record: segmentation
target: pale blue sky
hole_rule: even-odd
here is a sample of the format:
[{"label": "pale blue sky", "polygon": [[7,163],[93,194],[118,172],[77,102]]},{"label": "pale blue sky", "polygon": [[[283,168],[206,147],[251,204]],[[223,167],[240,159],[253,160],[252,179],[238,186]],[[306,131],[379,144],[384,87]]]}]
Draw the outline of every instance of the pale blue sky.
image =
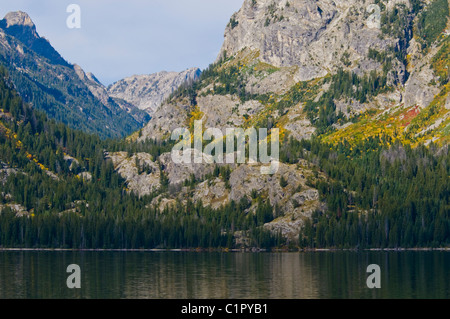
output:
[{"label": "pale blue sky", "polygon": [[[4,17],[7,12],[20,10],[28,13],[36,25],[38,33],[48,39],[55,48],[68,62],[78,64],[87,72],[93,72],[102,83],[108,85],[122,78],[136,74],[148,74],[164,70],[171,71],[181,71],[191,67],[205,68],[215,60],[222,44],[225,27],[233,13],[239,10],[244,0],[38,0],[0,0],[0,18]],[[81,29],[68,29],[65,21],[69,15],[66,11],[67,6],[73,3],[81,6]]]}]

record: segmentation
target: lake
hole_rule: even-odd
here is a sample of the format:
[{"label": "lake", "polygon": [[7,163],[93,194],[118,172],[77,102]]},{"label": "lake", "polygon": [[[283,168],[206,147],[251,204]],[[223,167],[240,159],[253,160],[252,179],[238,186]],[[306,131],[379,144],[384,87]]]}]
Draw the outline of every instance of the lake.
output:
[{"label": "lake", "polygon": [[[450,251],[417,251],[387,252],[383,251],[349,252],[255,253],[134,252],[13,251],[0,251],[0,298],[34,298],[79,298],[108,299],[112,298],[153,299],[309,299],[336,298],[342,299],[398,298],[450,298]],[[81,289],[67,289],[66,281],[69,275],[66,271],[69,264],[78,264],[81,270]],[[365,283],[368,277],[367,266],[377,264],[381,269],[381,289],[369,289]]]}]

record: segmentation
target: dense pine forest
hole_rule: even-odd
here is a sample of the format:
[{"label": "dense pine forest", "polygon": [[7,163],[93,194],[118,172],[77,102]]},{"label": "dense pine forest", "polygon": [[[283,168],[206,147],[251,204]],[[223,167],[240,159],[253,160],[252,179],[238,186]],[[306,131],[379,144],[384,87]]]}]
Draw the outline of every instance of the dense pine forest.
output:
[{"label": "dense pine forest", "polygon": [[[138,143],[121,140],[104,140],[96,136],[77,131],[55,121],[24,103],[15,91],[5,69],[0,68],[0,208],[0,247],[137,249],[143,248],[238,248],[242,245],[236,241],[236,232],[245,233],[250,247],[271,248],[279,247],[300,248],[438,247],[450,244],[450,175],[448,147],[431,145],[414,148],[393,142],[387,135],[363,141],[355,147],[342,143],[337,146],[328,145],[317,138],[300,142],[287,138],[282,146],[281,161],[287,163],[297,163],[300,158],[314,164],[314,171],[327,174],[328,179],[310,184],[320,191],[321,200],[327,205],[327,211],[317,211],[305,225],[297,241],[287,242],[281,235],[268,232],[261,226],[277,217],[277,210],[256,196],[253,200],[260,203],[255,214],[244,213],[250,204],[246,198],[215,211],[192,202],[162,211],[149,205],[153,199],[167,188],[167,183],[163,183],[163,188],[153,194],[140,197],[126,191],[126,183],[104,156],[106,151],[148,152],[155,157],[172,149],[170,144],[150,141]],[[19,204],[26,209],[27,214],[19,214],[11,208],[11,204]],[[220,169],[216,174],[227,175],[227,169]],[[91,178],[85,178],[87,172]]]},{"label": "dense pine forest", "polygon": [[[291,139],[283,153],[284,160],[293,161],[299,156],[317,164],[318,168],[330,177],[330,182],[319,182],[316,186],[323,200],[327,203],[328,211],[314,214],[313,219],[307,221],[304,230],[299,239],[300,243],[306,247],[432,247],[448,244],[450,239],[450,168],[448,164],[450,157],[447,146],[441,148],[434,145],[413,148],[402,145],[398,142],[394,144],[389,136],[381,136],[377,138],[370,138],[354,147],[342,143],[332,148],[315,140],[298,142]],[[365,210],[363,214],[354,207]]]}]

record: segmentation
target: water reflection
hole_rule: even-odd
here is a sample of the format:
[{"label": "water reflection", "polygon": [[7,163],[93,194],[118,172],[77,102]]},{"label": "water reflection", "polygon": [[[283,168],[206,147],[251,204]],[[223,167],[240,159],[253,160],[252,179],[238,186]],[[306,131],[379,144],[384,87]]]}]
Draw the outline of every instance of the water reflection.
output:
[{"label": "water reflection", "polygon": [[[2,251],[0,255],[0,298],[117,298],[200,299],[205,298],[268,299],[344,298],[450,298],[450,252],[393,252],[275,253],[264,253],[258,254],[240,253],[130,252],[66,252]],[[379,264],[382,270],[382,289],[369,290],[366,285],[367,274],[366,269],[369,264]],[[82,271],[82,289],[69,290],[66,286],[68,264],[79,264]]]}]

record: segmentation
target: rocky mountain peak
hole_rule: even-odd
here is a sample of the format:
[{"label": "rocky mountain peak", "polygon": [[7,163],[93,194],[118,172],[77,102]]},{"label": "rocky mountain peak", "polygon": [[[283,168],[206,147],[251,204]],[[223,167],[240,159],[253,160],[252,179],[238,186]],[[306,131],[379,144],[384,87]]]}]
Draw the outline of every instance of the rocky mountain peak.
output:
[{"label": "rocky mountain peak", "polygon": [[25,26],[33,28],[35,28],[35,26],[33,22],[27,13],[20,11],[16,11],[18,12],[9,12],[4,18],[4,19],[6,23],[6,27],[8,28],[12,26]]},{"label": "rocky mountain peak", "polygon": [[102,85],[102,84],[93,73],[89,72],[86,75],[90,81],[91,80],[93,82],[98,83],[96,84]]},{"label": "rocky mountain peak", "polygon": [[3,20],[0,20],[0,28],[3,28],[8,34],[17,38],[21,41],[28,46],[40,38],[36,30],[36,27],[29,15],[27,13],[20,11],[15,12],[10,12],[5,16]]},{"label": "rocky mountain peak", "polygon": [[51,45],[49,41],[43,37],[40,37],[36,30],[36,26],[35,25],[27,13],[19,11],[8,13],[3,20],[0,21],[0,27],[9,35],[15,38],[24,44],[24,45],[38,54],[48,59],[53,63],[65,66],[70,66]]}]

